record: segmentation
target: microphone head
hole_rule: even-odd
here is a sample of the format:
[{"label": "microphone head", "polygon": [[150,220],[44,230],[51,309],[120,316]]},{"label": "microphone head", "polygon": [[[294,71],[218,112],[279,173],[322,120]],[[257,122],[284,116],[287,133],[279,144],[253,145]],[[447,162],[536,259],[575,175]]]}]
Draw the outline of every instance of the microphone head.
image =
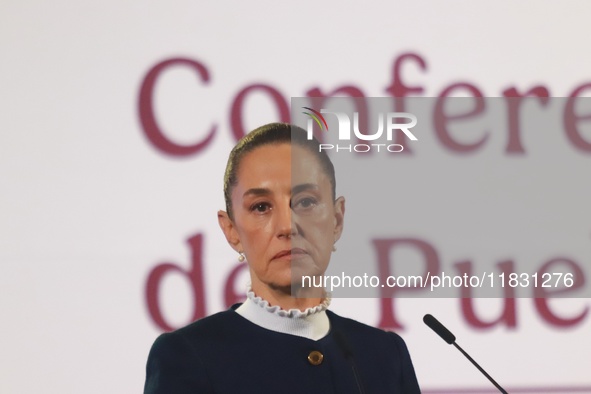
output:
[{"label": "microphone head", "polygon": [[424,323],[428,326],[440,336],[443,340],[449,344],[453,344],[456,339],[454,335],[434,317],[430,314],[426,314],[423,318]]}]

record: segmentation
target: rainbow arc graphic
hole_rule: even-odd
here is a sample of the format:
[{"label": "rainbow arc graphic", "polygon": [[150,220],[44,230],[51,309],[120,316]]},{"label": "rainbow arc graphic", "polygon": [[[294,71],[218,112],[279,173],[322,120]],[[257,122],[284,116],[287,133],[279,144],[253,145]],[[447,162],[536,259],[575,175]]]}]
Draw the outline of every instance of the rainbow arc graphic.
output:
[{"label": "rainbow arc graphic", "polygon": [[329,131],[328,130],[328,125],[325,119],[321,113],[311,108],[307,107],[301,107],[311,112],[305,112],[304,110],[303,114],[305,114],[309,116],[317,123],[321,130]]}]

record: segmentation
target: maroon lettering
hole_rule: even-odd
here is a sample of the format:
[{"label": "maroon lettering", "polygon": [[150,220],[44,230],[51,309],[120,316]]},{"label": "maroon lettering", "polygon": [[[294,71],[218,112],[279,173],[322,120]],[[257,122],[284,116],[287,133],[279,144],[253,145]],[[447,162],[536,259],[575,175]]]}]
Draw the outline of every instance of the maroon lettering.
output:
[{"label": "maroon lettering", "polygon": [[199,234],[188,239],[189,246],[191,251],[191,267],[188,271],[172,263],[162,263],[153,268],[149,274],[146,285],[146,295],[147,305],[150,316],[156,325],[161,329],[165,331],[171,331],[176,329],[166,321],[162,313],[159,300],[160,290],[160,283],[165,274],[170,273],[176,273],[185,277],[188,281],[193,291],[194,297],[194,307],[191,322],[207,315],[205,305],[206,305],[202,258],[202,235]]},{"label": "maroon lettering", "polygon": [[[425,269],[423,275],[425,281],[429,271],[432,276],[439,273],[439,259],[436,251],[433,246],[423,240],[412,238],[393,238],[391,239],[374,239],[372,242],[377,252],[378,262],[378,270],[381,282],[386,284],[386,278],[391,275],[394,275],[391,267],[396,265],[396,261],[390,262],[390,255],[397,247],[411,247],[422,253],[425,263]],[[416,288],[382,287],[381,292],[380,304],[381,314],[378,326],[383,329],[404,329],[404,327],[396,318],[395,313],[394,296],[398,293],[404,292],[421,291],[422,289]]]},{"label": "maroon lettering", "polygon": [[[504,300],[503,311],[496,320],[485,321],[478,317],[473,304],[472,290],[472,286],[461,286],[461,307],[464,317],[470,326],[480,329],[490,328],[503,323],[510,328],[515,329],[517,325],[516,317],[515,288],[508,286],[504,286]],[[468,261],[455,263],[455,266],[461,275],[467,274],[468,276],[472,276],[472,263]],[[497,265],[507,278],[514,271],[514,262],[509,260],[498,263]]]},{"label": "maroon lettering", "polygon": [[[448,123],[452,121],[456,121],[468,119],[476,117],[482,114],[485,109],[485,101],[481,91],[474,85],[467,83],[456,83],[450,85],[441,92],[436,101],[434,111],[434,127],[437,136],[444,146],[452,151],[460,153],[468,153],[476,150],[483,146],[488,137],[487,133],[478,141],[470,144],[466,143],[461,143],[453,139],[448,129]],[[448,97],[457,90],[465,90],[472,96],[474,105],[472,109],[466,113],[450,115],[446,114],[445,109],[445,105],[448,100],[455,100],[455,102],[467,100],[468,98]]]},{"label": "maroon lettering", "polygon": [[207,136],[202,140],[191,145],[181,145],[174,142],[167,138],[164,132],[157,123],[154,111],[154,103],[153,96],[155,84],[160,74],[165,70],[173,66],[183,65],[188,66],[196,71],[202,82],[209,82],[209,74],[207,68],[200,63],[194,60],[183,58],[173,58],[159,63],[152,68],[147,74],[142,83],[139,95],[139,115],[141,124],[144,132],[147,138],[157,149],[166,154],[174,156],[188,156],[200,152],[210,143],[214,136],[217,128],[215,123],[211,128]]},{"label": "maroon lettering", "polygon": [[[591,153],[591,142],[585,140],[580,133],[576,123],[583,120],[586,121],[591,120],[591,114],[581,116],[577,116],[575,112],[575,105],[581,93],[585,90],[591,88],[591,83],[587,83],[576,88],[569,96],[566,103],[564,114],[564,121],[565,131],[568,138],[573,145],[580,150],[586,153]],[[591,100],[591,98],[581,98],[584,100]]]},{"label": "maroon lettering", "polygon": [[[392,80],[390,86],[386,87],[385,91],[394,97],[395,107],[397,112],[406,112],[405,97],[413,95],[421,95],[424,91],[423,87],[417,86],[406,86],[402,80],[401,71],[403,63],[410,61],[418,64],[421,70],[426,71],[427,67],[425,60],[419,55],[415,53],[403,53],[396,58],[393,65]],[[397,134],[394,140],[394,144],[399,144],[404,146],[404,150],[400,154],[412,154],[411,148],[405,145],[406,140],[402,135]]]},{"label": "maroon lettering", "polygon": [[543,86],[536,86],[524,93],[519,93],[515,87],[506,89],[503,93],[507,105],[508,115],[508,142],[506,148],[506,153],[513,154],[524,154],[525,152],[521,141],[520,128],[521,121],[520,116],[520,108],[524,97],[529,96],[533,96],[539,98],[540,103],[545,106],[549,101],[549,92],[547,88]]},{"label": "maroon lettering", "polygon": [[246,133],[244,125],[243,106],[246,99],[251,93],[258,92],[262,92],[270,97],[278,112],[278,119],[282,122],[290,122],[290,117],[289,106],[281,93],[275,88],[269,85],[261,84],[253,84],[242,89],[237,95],[233,101],[231,108],[230,121],[233,135],[236,141],[240,140]]},{"label": "maroon lettering", "polygon": [[[578,264],[571,260],[566,258],[556,258],[547,262],[537,271],[538,281],[538,285],[534,290],[534,303],[541,317],[551,325],[559,327],[570,327],[579,323],[587,316],[589,309],[587,305],[577,316],[567,318],[558,316],[553,312],[548,303],[548,299],[555,295],[569,293],[573,292],[585,286],[585,279],[583,271]],[[565,286],[564,276],[558,280],[559,289],[555,286],[557,277],[551,274],[554,272],[563,273],[572,273],[572,287]],[[560,269],[554,270],[554,266],[560,266]],[[543,287],[548,285],[550,287]]]}]

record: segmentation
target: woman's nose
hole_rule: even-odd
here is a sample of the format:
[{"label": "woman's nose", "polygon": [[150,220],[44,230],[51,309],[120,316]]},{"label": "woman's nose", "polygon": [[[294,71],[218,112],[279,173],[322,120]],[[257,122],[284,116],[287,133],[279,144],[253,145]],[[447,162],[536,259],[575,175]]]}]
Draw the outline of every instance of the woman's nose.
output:
[{"label": "woman's nose", "polygon": [[295,216],[292,211],[289,202],[276,210],[276,217],[277,237],[290,237],[297,234],[297,226],[294,220]]}]

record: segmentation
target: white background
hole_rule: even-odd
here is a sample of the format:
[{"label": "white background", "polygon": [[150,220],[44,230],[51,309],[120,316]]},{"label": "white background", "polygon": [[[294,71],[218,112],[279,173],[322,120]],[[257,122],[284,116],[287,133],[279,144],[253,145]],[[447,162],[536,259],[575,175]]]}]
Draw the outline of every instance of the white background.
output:
[{"label": "white background", "polygon": [[[508,86],[523,90],[537,84],[545,85],[553,96],[567,96],[575,87],[591,79],[591,54],[588,50],[588,18],[591,6],[587,1],[445,1],[321,2],[301,1],[279,5],[275,2],[79,2],[5,1],[0,4],[0,354],[0,393],[133,393],[142,391],[145,362],[151,343],[160,332],[148,315],[144,293],[147,275],[154,266],[167,261],[186,267],[190,259],[186,239],[198,233],[204,234],[204,255],[208,315],[225,308],[221,289],[237,258],[225,244],[216,223],[216,210],[223,207],[221,180],[227,154],[234,142],[229,125],[230,107],[238,91],[253,83],[266,83],[280,90],[285,98],[303,95],[314,86],[329,91],[346,83],[361,87],[368,96],[386,95],[395,58],[406,51],[420,54],[428,64],[425,72],[411,64],[403,70],[405,84],[423,86],[425,96],[434,96],[452,82],[469,81],[480,87],[487,96],[500,96]],[[458,354],[422,325],[422,314],[434,313],[455,332],[458,342],[507,388],[544,387],[589,387],[590,316],[571,329],[556,329],[540,319],[530,298],[517,300],[518,327],[512,331],[501,326],[479,332],[466,324],[456,299],[434,300],[396,300],[397,315],[406,327],[399,333],[407,340],[422,389],[489,388],[489,384]],[[160,61],[179,56],[198,60],[208,68],[211,82],[204,86],[189,69],[179,68],[162,75],[154,98],[158,119],[170,138],[181,143],[195,142],[215,122],[219,128],[211,145],[198,155],[181,159],[164,155],[146,140],[139,122],[137,104],[140,85],[148,70]],[[162,307],[169,321],[180,327],[191,315],[192,295],[182,278],[170,276],[163,285]],[[334,300],[333,310],[369,324],[378,324],[379,300],[340,300]],[[268,98],[254,95],[246,103],[245,128],[250,129],[277,118]],[[572,231],[589,263],[589,213],[583,209]],[[552,305],[564,316],[572,316],[591,306],[590,299],[560,300]],[[498,314],[499,300],[478,300],[478,311],[484,317]],[[564,177],[575,187],[585,181],[586,168]],[[409,232],[431,234],[418,221],[408,224]],[[554,249],[540,255],[540,260],[571,251]],[[530,236],[544,246],[545,228]]]}]

